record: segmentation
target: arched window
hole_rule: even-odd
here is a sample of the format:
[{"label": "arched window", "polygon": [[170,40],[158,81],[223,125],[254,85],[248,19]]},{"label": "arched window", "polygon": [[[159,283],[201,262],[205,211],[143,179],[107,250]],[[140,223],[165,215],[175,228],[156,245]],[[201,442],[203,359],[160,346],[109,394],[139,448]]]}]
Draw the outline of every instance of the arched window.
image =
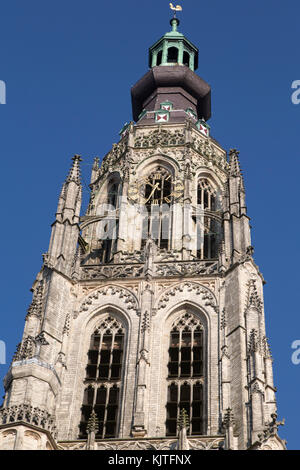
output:
[{"label": "arched window", "polygon": [[221,222],[217,213],[218,209],[217,191],[212,186],[206,178],[201,178],[198,185],[197,200],[197,247],[197,257],[200,259],[216,259],[218,256],[218,251],[222,233]]},{"label": "arched window", "polygon": [[168,49],[168,53],[167,62],[170,63],[178,63],[178,49],[175,47],[171,47]]},{"label": "arched window", "polygon": [[212,187],[206,178],[201,178],[198,185],[198,190],[197,199],[198,205],[200,205],[205,209],[212,211],[216,211],[216,192]]},{"label": "arched window", "polygon": [[143,220],[142,235],[142,248],[145,244],[148,236],[157,241],[158,247],[162,249],[169,249],[171,242],[171,207],[170,205],[173,199],[172,190],[172,176],[165,168],[157,167],[145,180],[143,188],[145,208]]},{"label": "arched window", "polygon": [[109,263],[112,259],[113,255],[116,251],[117,247],[119,228],[119,218],[106,218],[102,224],[101,237],[99,240],[99,247],[97,250],[97,255],[98,253],[100,263]]},{"label": "arched window", "polygon": [[85,384],[88,386],[85,388],[82,409],[82,413],[80,425],[80,438],[86,438],[87,434],[87,424],[93,410],[99,419],[99,429],[96,435],[96,439],[110,438],[117,437],[118,431],[119,409],[119,402],[124,351],[124,339],[125,331],[123,326],[118,320],[111,316],[108,316],[93,333],[91,339],[86,370]]},{"label": "arched window", "polygon": [[190,63],[190,56],[188,52],[184,51],[183,56],[183,64],[189,67]]},{"label": "arched window", "polygon": [[204,405],[203,388],[205,368],[204,363],[204,328],[200,320],[189,312],[185,312],[173,323],[170,338],[168,372],[168,392],[167,403],[166,436],[176,436],[179,416],[182,409],[185,409],[189,418],[189,422],[188,435],[204,434],[205,430],[204,413]]},{"label": "arched window", "polygon": [[117,182],[111,182],[108,186],[108,194],[107,198],[108,210],[118,209],[118,201],[119,183]]},{"label": "arched window", "polygon": [[162,61],[162,51],[159,51],[157,55],[157,60],[156,64],[157,66],[161,65]]},{"label": "arched window", "polygon": [[105,263],[109,263],[111,260],[113,254],[116,250],[117,246],[118,235],[119,229],[119,220],[115,211],[119,208],[119,192],[120,186],[119,182],[114,179],[109,182],[107,189],[107,207],[105,207],[105,212],[109,214],[109,212],[113,212],[111,219],[110,216],[106,217],[102,224],[102,230],[100,243],[99,254],[100,262]]}]

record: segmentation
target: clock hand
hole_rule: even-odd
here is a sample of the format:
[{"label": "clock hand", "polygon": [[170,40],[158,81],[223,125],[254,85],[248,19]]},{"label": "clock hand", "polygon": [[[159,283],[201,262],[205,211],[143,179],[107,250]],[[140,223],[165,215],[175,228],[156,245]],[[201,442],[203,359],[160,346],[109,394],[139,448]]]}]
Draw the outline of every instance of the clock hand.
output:
[{"label": "clock hand", "polygon": [[146,203],[148,202],[154,193],[156,189],[160,189],[159,187],[159,183],[156,183],[151,192],[148,198],[145,202]]},{"label": "clock hand", "polygon": [[143,184],[149,185],[153,188],[157,186],[157,184],[158,184],[160,183],[156,183],[154,184],[150,182],[152,181],[146,180],[145,180]]}]

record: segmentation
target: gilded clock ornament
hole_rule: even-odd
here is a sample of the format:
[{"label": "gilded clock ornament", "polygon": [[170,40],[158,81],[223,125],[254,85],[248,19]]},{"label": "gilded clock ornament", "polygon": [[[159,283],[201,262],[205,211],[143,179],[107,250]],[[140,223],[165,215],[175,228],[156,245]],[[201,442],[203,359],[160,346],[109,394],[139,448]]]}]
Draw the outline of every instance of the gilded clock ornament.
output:
[{"label": "gilded clock ornament", "polygon": [[172,181],[172,175],[166,170],[160,167],[145,177],[143,177],[139,180],[133,182],[128,189],[128,196],[131,201],[135,203],[139,201],[141,204],[150,205],[156,205],[169,204],[179,200],[183,195],[184,189],[184,185],[183,181],[179,179]]}]

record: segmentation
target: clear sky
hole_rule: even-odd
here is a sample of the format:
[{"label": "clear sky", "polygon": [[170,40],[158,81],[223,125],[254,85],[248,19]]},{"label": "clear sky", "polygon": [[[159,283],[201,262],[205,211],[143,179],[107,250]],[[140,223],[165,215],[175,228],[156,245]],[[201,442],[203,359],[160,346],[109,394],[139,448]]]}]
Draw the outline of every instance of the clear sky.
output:
[{"label": "clear sky", "polygon": [[[59,192],[74,153],[82,154],[84,194],[88,197],[89,174],[94,156],[103,157],[118,138],[118,132],[126,121],[131,120],[130,87],[147,71],[149,46],[170,29],[168,0],[138,0],[107,2],[93,0],[11,1],[1,3],[0,51],[0,80],[6,81],[7,105],[0,105],[1,198],[2,202],[1,307],[0,339],[7,343],[7,365],[0,365],[0,377],[4,377],[17,343],[21,340],[26,311],[31,299],[30,288],[41,265],[41,254],[46,252]],[[289,449],[300,449],[299,424],[300,419],[299,398],[300,367],[291,363],[292,341],[300,339],[299,274],[299,137],[300,105],[291,104],[292,82],[300,79],[299,60],[299,0],[205,1],[183,0],[184,12],[181,16],[180,31],[199,47],[199,68],[197,73],[212,86],[212,117],[210,121],[212,135],[227,149],[235,147],[240,150],[240,159],[245,178],[248,213],[252,220],[252,234],[256,260],[267,282],[265,289],[266,325],[274,359],[274,373],[277,392],[279,419],[286,418],[286,425],[280,429],[280,435],[287,440]]]}]

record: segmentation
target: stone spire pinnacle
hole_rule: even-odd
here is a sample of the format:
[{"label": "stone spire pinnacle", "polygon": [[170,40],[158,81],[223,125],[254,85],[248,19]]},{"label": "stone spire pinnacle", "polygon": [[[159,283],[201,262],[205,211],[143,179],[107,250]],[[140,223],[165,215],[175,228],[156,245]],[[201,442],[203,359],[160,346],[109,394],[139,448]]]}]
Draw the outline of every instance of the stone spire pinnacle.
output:
[{"label": "stone spire pinnacle", "polygon": [[91,184],[97,179],[99,170],[99,161],[100,161],[99,157],[95,157],[94,160],[92,168],[91,177]]},{"label": "stone spire pinnacle", "polygon": [[94,410],[93,410],[89,418],[87,426],[88,437],[87,442],[87,450],[92,450],[94,447],[95,441],[95,437],[99,429],[99,421],[97,416]]},{"label": "stone spire pinnacle", "polygon": [[229,154],[229,160],[230,172],[230,176],[239,177],[241,177],[242,176],[239,159],[239,154],[240,152],[236,149],[230,149]]},{"label": "stone spire pinnacle", "polygon": [[187,437],[187,432],[189,428],[189,417],[187,411],[183,408],[180,412],[180,414],[178,420],[178,450],[189,450],[189,443]]},{"label": "stone spire pinnacle", "polygon": [[239,154],[240,152],[236,149],[230,149],[229,154],[229,155],[230,177],[238,177],[240,178],[240,182],[239,189],[243,192],[245,192],[245,188],[243,175],[241,170],[239,158]]},{"label": "stone spire pinnacle", "polygon": [[82,160],[80,156],[76,154],[72,159],[73,161],[73,163],[70,170],[66,180],[66,183],[70,183],[72,181],[79,185],[81,184],[80,179],[80,163]]}]

